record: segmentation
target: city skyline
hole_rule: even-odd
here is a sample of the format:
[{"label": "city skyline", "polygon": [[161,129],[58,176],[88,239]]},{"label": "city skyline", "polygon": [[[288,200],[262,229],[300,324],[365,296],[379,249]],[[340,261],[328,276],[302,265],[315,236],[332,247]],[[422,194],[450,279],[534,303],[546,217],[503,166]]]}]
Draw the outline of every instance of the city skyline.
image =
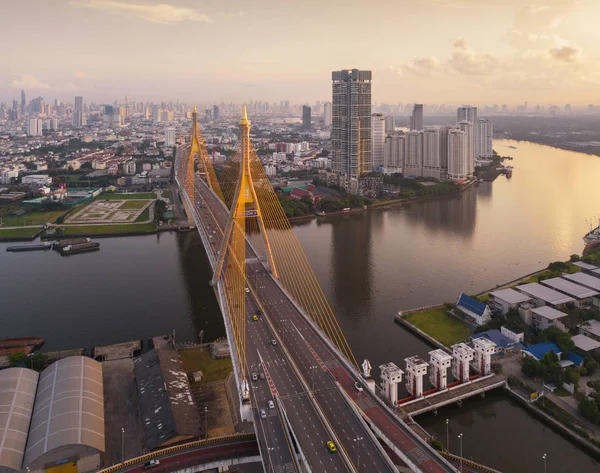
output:
[{"label": "city skyline", "polygon": [[[18,100],[21,88],[29,95],[68,100],[80,94],[92,101],[105,101],[111,97],[128,95],[135,100],[180,99],[188,102],[269,100],[276,101],[288,99],[295,103],[328,101],[330,72],[350,67],[373,71],[373,102],[464,103],[569,103],[579,107],[597,101],[600,71],[593,49],[598,36],[593,21],[600,9],[592,0],[546,1],[538,4],[527,1],[426,0],[415,3],[378,1],[366,8],[358,1],[344,2],[344,9],[310,0],[296,11],[269,0],[262,0],[249,5],[236,0],[199,2],[186,0],[59,0],[50,6],[30,0],[10,3],[0,23],[8,37],[19,38],[19,45],[4,54],[6,67],[0,74],[0,101]],[[341,34],[360,29],[361,35],[337,42]],[[44,46],[51,34],[53,54]]]}]

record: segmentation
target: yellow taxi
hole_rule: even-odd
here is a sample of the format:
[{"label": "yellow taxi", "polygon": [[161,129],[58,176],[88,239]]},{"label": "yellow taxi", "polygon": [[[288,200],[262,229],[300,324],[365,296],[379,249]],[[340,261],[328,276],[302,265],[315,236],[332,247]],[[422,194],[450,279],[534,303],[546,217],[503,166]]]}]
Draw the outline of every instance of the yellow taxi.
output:
[{"label": "yellow taxi", "polygon": [[253,315],[252,320],[254,321],[258,321],[258,317],[257,315]]},{"label": "yellow taxi", "polygon": [[326,442],[326,444],[331,454],[337,452],[337,449],[333,441],[330,440]]}]

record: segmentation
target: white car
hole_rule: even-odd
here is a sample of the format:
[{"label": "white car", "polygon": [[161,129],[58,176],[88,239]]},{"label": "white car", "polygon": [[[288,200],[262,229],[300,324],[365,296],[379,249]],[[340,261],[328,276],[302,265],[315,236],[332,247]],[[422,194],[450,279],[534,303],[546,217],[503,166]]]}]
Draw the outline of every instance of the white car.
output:
[{"label": "white car", "polygon": [[265,410],[263,409],[261,409],[260,412],[260,416],[263,420],[264,419],[267,417],[266,414]]},{"label": "white car", "polygon": [[269,399],[268,404],[269,409],[275,409],[274,401],[270,400]]},{"label": "white car", "polygon": [[355,382],[355,384],[354,385],[357,390],[357,391],[362,392],[363,390],[363,388],[359,382]]},{"label": "white car", "polygon": [[249,293],[250,291],[248,287],[246,287],[245,290],[246,293]]}]

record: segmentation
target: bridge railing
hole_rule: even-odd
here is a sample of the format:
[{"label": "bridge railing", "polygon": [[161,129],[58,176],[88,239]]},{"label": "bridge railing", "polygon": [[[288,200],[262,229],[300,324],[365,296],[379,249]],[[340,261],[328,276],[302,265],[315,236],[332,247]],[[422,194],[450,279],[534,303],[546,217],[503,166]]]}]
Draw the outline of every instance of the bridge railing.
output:
[{"label": "bridge railing", "polygon": [[245,433],[219,437],[216,437],[204,440],[195,441],[158,450],[149,453],[126,461],[98,471],[97,473],[112,473],[139,463],[144,463],[152,459],[179,452],[186,450],[191,450],[206,446],[222,443],[247,440],[256,440],[256,436],[255,433]]},{"label": "bridge railing", "polygon": [[[467,459],[462,458],[462,465],[468,466],[484,473],[502,473],[497,470],[490,468]],[[461,457],[452,454],[445,451],[439,451],[438,453],[447,459],[453,462],[461,464]]]}]

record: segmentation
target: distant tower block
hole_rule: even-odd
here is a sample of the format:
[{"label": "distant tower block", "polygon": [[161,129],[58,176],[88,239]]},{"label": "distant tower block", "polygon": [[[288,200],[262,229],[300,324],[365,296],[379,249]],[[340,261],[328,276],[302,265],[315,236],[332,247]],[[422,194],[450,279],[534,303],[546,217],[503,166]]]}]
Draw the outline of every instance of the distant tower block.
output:
[{"label": "distant tower block", "polygon": [[410,394],[416,398],[422,397],[423,393],[423,378],[427,373],[428,363],[416,356],[405,358],[407,374],[406,385]]},{"label": "distant tower block", "polygon": [[474,363],[476,368],[481,374],[485,376],[491,373],[491,357],[494,352],[496,348],[496,344],[490,340],[486,338],[481,337],[473,340],[474,348],[476,353]]},{"label": "distant tower block", "polygon": [[429,377],[431,384],[439,390],[443,390],[447,388],[447,376],[448,370],[451,366],[453,357],[441,349],[430,351],[430,364],[432,368]]},{"label": "distant tower block", "polygon": [[398,386],[402,381],[403,372],[393,361],[380,366],[383,389],[384,396],[389,400],[391,404],[395,405],[398,399]]},{"label": "distant tower block", "polygon": [[454,378],[462,383],[469,380],[469,363],[474,357],[474,350],[463,342],[453,345],[452,344],[453,354],[453,360],[452,371]]}]

